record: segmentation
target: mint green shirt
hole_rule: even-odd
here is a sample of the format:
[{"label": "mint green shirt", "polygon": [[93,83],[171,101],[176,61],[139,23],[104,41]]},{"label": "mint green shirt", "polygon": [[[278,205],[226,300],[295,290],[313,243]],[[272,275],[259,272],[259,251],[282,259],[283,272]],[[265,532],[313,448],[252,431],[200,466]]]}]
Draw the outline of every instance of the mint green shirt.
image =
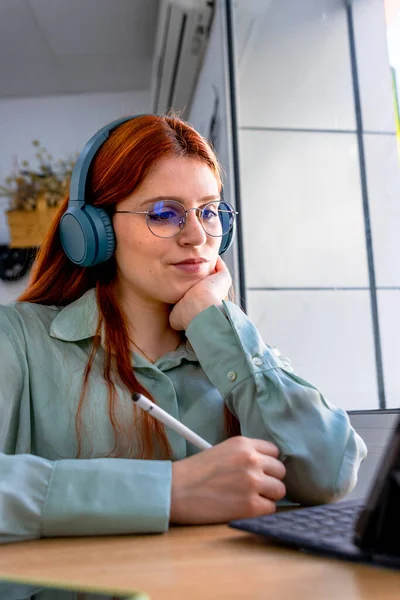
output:
[{"label": "mint green shirt", "polygon": [[[82,379],[98,321],[95,291],[91,290],[65,308],[24,303],[0,306],[0,542],[63,535],[97,535],[166,531],[169,523],[171,483],[171,461],[112,458],[77,459],[75,417],[82,386]],[[214,305],[194,317],[186,332],[187,342],[151,364],[137,353],[132,353],[132,364],[138,379],[162,408],[214,445],[224,440],[224,403],[239,420],[243,436],[269,440],[278,446],[287,470],[285,482],[289,499],[305,503],[325,503],[345,495],[355,485],[359,464],[366,454],[365,444],[352,428],[346,413],[327,402],[317,389],[296,375],[286,361],[264,342],[248,317],[235,304],[224,302],[225,313]],[[107,387],[102,375],[104,351],[101,346],[93,365],[84,406],[83,423],[90,436],[92,457],[106,457],[115,443],[107,412]],[[180,460],[198,451],[182,437],[167,428],[174,460]],[[117,386],[120,418],[131,418],[132,401],[127,391]]]}]

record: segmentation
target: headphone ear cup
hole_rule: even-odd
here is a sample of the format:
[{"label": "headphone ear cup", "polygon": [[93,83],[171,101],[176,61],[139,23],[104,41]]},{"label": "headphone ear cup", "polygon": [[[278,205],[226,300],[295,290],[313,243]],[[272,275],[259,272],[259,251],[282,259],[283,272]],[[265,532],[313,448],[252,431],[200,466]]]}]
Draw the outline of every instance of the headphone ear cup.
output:
[{"label": "headphone ear cup", "polygon": [[231,230],[227,233],[222,236],[221,243],[219,250],[219,255],[221,255],[225,253],[231,246],[233,242],[234,236],[234,225]]},{"label": "headphone ear cup", "polygon": [[121,124],[135,119],[142,115],[133,115],[115,120],[97,131],[87,143],[79,155],[72,172],[69,190],[69,200],[67,209],[60,221],[59,232],[62,246],[67,257],[77,266],[88,267],[100,264],[108,260],[113,254],[115,247],[115,238],[111,220],[106,211],[86,203],[85,197],[87,189],[87,181],[91,164],[98,150],[108,138],[111,132]]},{"label": "headphone ear cup", "polygon": [[219,255],[221,255],[227,251],[230,247],[232,243],[234,238],[235,224],[234,219],[232,223],[230,221],[229,211],[231,208],[229,204],[221,201],[220,205],[222,206],[222,212],[219,213],[219,216],[223,230],[228,228],[228,232],[222,236],[221,242],[219,250]]},{"label": "headphone ear cup", "polygon": [[103,263],[111,257],[115,248],[115,236],[110,218],[104,209],[94,207],[90,205],[85,205],[82,207],[70,207],[63,216],[60,223],[60,236],[62,245],[65,252],[68,257],[74,264],[84,267],[90,267]]},{"label": "headphone ear cup", "polygon": [[100,218],[102,222],[102,228],[100,228],[98,235],[99,239],[98,258],[94,264],[98,264],[102,263],[106,261],[113,255],[115,248],[115,236],[114,231],[111,220],[109,216],[105,210],[100,208],[96,208],[96,213]]}]

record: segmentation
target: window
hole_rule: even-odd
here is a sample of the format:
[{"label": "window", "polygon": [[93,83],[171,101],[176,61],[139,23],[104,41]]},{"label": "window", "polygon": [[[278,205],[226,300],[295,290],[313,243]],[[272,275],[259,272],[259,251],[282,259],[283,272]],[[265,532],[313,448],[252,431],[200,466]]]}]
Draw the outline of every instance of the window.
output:
[{"label": "window", "polygon": [[400,408],[400,157],[398,91],[400,72],[400,0],[300,0],[272,2],[249,0],[231,2],[236,63],[238,141],[243,262],[247,311],[267,341],[292,359],[295,370],[319,387],[330,401],[350,411]]}]

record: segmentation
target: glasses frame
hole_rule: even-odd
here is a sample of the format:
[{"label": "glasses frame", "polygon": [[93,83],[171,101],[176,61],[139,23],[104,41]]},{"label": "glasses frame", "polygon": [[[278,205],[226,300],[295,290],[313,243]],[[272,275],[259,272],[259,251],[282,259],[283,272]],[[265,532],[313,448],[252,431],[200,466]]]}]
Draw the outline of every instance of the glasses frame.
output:
[{"label": "glasses frame", "polygon": [[[174,234],[170,236],[159,236],[151,229],[148,221],[150,212],[149,210],[144,211],[126,210],[116,210],[115,213],[126,214],[146,214],[146,223],[149,230],[154,236],[163,239],[170,239],[180,234],[186,225],[188,213],[195,211],[199,221],[205,233],[211,237],[221,238],[228,233],[233,227],[235,216],[239,214],[232,205],[224,200],[218,200],[219,203],[223,203],[230,207],[233,210],[218,211],[229,213],[233,215],[232,225],[228,231],[219,235],[212,235],[205,229],[203,221],[203,211],[206,210],[209,205],[215,204],[215,200],[208,203],[203,207],[195,207],[188,209],[180,202],[176,200],[168,200],[166,197],[165,201],[177,204],[181,206],[184,212],[184,221],[182,227]],[[156,204],[161,201],[155,201],[154,204]]]}]

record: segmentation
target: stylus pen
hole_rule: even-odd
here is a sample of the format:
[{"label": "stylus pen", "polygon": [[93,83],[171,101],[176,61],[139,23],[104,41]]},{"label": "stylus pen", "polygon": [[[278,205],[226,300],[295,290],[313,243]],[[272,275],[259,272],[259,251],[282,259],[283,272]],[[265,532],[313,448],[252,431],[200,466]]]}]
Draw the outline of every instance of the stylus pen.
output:
[{"label": "stylus pen", "polygon": [[182,436],[188,441],[202,450],[204,450],[212,447],[212,445],[198,435],[169,414],[146,397],[136,393],[132,395],[132,400],[143,410],[149,413],[153,417]]}]

